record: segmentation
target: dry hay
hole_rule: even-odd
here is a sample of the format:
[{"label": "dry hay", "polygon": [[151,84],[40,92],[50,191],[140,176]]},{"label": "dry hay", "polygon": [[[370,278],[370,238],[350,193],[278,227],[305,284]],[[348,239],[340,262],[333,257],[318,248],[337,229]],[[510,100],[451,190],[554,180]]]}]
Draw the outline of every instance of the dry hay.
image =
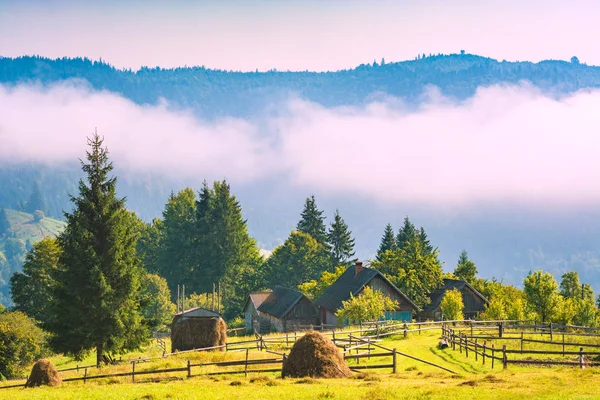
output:
[{"label": "dry hay", "polygon": [[333,342],[323,334],[314,331],[308,333],[296,341],[283,365],[282,374],[283,377],[305,377],[309,376],[315,378],[341,378],[351,376],[351,372],[344,360],[343,356]]},{"label": "dry hay", "polygon": [[31,373],[24,387],[33,387],[45,385],[52,386],[56,386],[61,385],[62,381],[56,368],[50,360],[46,359],[39,359],[35,364],[32,369]]},{"label": "dry hay", "polygon": [[[172,352],[204,348],[225,345],[227,340],[227,326],[221,317],[176,317],[173,322],[171,329]],[[216,349],[220,351],[225,349]]]}]

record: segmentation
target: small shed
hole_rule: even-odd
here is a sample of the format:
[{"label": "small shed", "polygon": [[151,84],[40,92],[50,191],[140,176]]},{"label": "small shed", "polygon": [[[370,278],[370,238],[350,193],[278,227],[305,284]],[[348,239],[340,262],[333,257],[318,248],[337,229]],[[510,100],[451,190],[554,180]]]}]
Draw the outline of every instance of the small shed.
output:
[{"label": "small shed", "polygon": [[261,305],[271,293],[271,289],[266,291],[255,291],[250,293],[248,297],[244,306],[245,326],[247,331],[253,331],[260,332],[261,328],[260,324],[262,319],[268,320],[258,309]]},{"label": "small shed", "polygon": [[363,267],[362,262],[357,262],[354,266],[350,266],[315,302],[320,310],[321,323],[329,325],[338,325],[338,320],[335,314],[342,306],[342,302],[348,300],[351,293],[354,297],[360,295],[365,287],[369,286],[374,290],[378,290],[399,304],[398,309],[386,311],[385,319],[392,320],[411,321],[413,313],[419,310],[419,307],[415,304],[380,272],[374,269]]},{"label": "small shed", "polygon": [[468,319],[476,317],[480,312],[484,311],[485,305],[490,303],[487,299],[467,282],[463,280],[449,279],[444,279],[444,283],[442,287],[433,291],[430,296],[430,303],[424,307],[418,317],[422,320],[442,320],[442,314],[440,305],[445,295],[448,290],[456,289],[461,292],[464,305],[463,312],[464,317]]},{"label": "small shed", "polygon": [[171,327],[171,342],[172,352],[225,345],[227,337],[227,330],[225,322],[218,313],[208,309],[197,307],[180,312],[174,315]]},{"label": "small shed", "polygon": [[284,332],[304,329],[309,326],[320,326],[318,310],[314,303],[303,294],[301,292],[279,286],[276,286],[262,302],[257,310],[261,318],[261,331],[274,329],[280,332]]}]

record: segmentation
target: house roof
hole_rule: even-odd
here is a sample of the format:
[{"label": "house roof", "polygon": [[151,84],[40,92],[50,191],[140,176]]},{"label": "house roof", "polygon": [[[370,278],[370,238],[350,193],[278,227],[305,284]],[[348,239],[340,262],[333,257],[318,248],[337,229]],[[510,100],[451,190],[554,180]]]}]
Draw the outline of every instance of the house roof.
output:
[{"label": "house roof", "polygon": [[273,316],[277,318],[283,318],[304,296],[301,292],[279,286],[276,286],[257,309],[259,311]]},{"label": "house roof", "polygon": [[250,301],[253,304],[255,309],[259,309],[258,308],[264,301],[269,295],[271,292],[271,290],[265,290],[263,291],[258,291],[250,292],[244,304],[244,305],[243,309],[245,313],[247,308]]},{"label": "house roof", "polygon": [[456,289],[460,291],[466,287],[470,289],[474,294],[482,299],[484,303],[489,304],[489,301],[480,293],[467,282],[463,280],[448,279],[444,279],[444,285],[440,288],[433,291],[430,296],[431,302],[423,308],[423,312],[435,312],[440,306],[442,300],[445,294],[448,290]]},{"label": "house roof", "polygon": [[175,316],[182,316],[180,315],[189,316],[194,316],[194,314],[196,314],[204,316],[221,316],[218,312],[208,309],[201,307],[197,307],[189,309],[176,313]]},{"label": "house roof", "polygon": [[338,309],[342,306],[342,301],[349,299],[351,292],[354,296],[375,277],[380,277],[390,285],[392,289],[396,291],[400,297],[404,298],[416,311],[420,308],[415,304],[383,275],[377,270],[365,267],[356,276],[356,266],[354,265],[347,268],[345,272],[330,286],[326,289],[324,293],[316,300],[315,304],[320,307],[334,311]]}]

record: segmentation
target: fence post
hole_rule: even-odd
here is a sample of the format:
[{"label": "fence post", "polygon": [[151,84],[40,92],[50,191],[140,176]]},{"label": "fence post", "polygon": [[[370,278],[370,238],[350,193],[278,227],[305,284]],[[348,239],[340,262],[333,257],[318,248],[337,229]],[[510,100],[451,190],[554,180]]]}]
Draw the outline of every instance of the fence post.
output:
[{"label": "fence post", "polygon": [[[419,323],[418,326],[419,336],[421,333],[421,326]],[[442,324],[442,331],[444,329]]]},{"label": "fence post", "polygon": [[248,361],[249,349],[246,349],[245,367],[244,373],[245,375],[245,377],[247,377],[248,363]]},{"label": "fence post", "polygon": [[580,368],[583,369],[584,367],[584,360],[583,351],[583,347],[580,347],[579,358]]},{"label": "fence post", "polygon": [[506,345],[503,345],[502,354],[503,352],[503,368],[506,369],[507,367],[507,362],[506,349]]},{"label": "fence post", "polygon": [[468,338],[467,336],[463,334],[465,342],[465,353],[467,359],[468,357],[468,351],[469,349]]},{"label": "fence post", "polygon": [[187,377],[190,378],[191,376],[191,362],[189,359],[187,362]]},{"label": "fence post", "polygon": [[471,338],[473,335],[473,325],[472,321],[469,321],[470,326]]},{"label": "fence post", "polygon": [[84,379],[83,380],[85,385],[87,378],[87,373],[88,369],[86,368],[85,367],[84,375]]},{"label": "fence post", "polygon": [[483,345],[482,360],[482,364],[485,365],[486,351],[486,347],[487,341],[484,341]]},{"label": "fence post", "polygon": [[393,374],[396,374],[397,370],[397,359],[396,348],[394,348],[393,351]]},{"label": "fence post", "polygon": [[493,343],[492,344],[492,349],[491,347],[492,355],[492,369],[494,368],[495,356],[495,347]]},{"label": "fence post", "polygon": [[521,333],[520,346],[520,350],[522,354],[523,352],[523,343],[524,335],[522,331]]},{"label": "fence post", "polygon": [[500,322],[499,325],[499,335],[498,333],[499,338],[502,338],[503,336],[503,332],[504,328],[503,326],[503,322]]},{"label": "fence post", "polygon": [[476,337],[475,339],[475,359],[477,362],[478,358],[478,341]]},{"label": "fence post", "polygon": [[407,325],[405,321],[404,326],[404,338],[408,337],[407,336]]},{"label": "fence post", "polygon": [[550,341],[554,340],[553,339],[553,324],[554,323],[550,322]]},{"label": "fence post", "polygon": [[136,361],[134,361],[136,360],[132,361],[132,382],[135,382],[135,369]]},{"label": "fence post", "polygon": [[[284,367],[286,362],[287,356],[284,352],[283,356],[282,365],[282,379],[286,378],[285,377],[285,373],[283,372],[285,371]],[[345,354],[344,352],[344,356],[345,358]]]},{"label": "fence post", "polygon": [[76,365],[77,373],[79,372],[79,365],[78,364]]},{"label": "fence post", "polygon": [[456,336],[454,332],[454,330],[451,331],[452,341],[453,349],[455,352],[456,346]]},{"label": "fence post", "polygon": [[565,336],[563,331],[562,338],[562,347],[563,355],[564,357],[565,347]]},{"label": "fence post", "polygon": [[286,334],[286,345],[289,346],[289,335],[287,331]]}]

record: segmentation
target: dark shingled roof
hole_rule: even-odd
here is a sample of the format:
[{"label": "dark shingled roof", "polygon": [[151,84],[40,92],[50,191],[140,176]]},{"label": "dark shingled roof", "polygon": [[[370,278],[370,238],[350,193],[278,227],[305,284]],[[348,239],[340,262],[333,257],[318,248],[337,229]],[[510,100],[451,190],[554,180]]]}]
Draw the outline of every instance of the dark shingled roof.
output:
[{"label": "dark shingled roof", "polygon": [[467,282],[463,280],[448,279],[444,279],[444,285],[440,288],[433,291],[430,296],[431,302],[423,308],[423,312],[434,312],[438,309],[445,294],[449,290],[456,289],[460,291],[466,286],[472,290],[474,294],[482,299],[484,303],[489,304],[489,301],[480,293]]},{"label": "dark shingled roof", "polygon": [[279,319],[283,318],[304,296],[301,292],[279,286],[276,286],[273,290],[258,308],[258,311],[271,315]]},{"label": "dark shingled roof", "polygon": [[377,275],[384,280],[403,298],[411,305],[417,310],[420,308],[415,304],[383,275],[377,270],[365,267],[362,270],[357,276],[355,273],[356,265],[347,268],[345,272],[330,286],[326,289],[324,293],[316,300],[315,304],[320,307],[334,311],[338,309],[342,306],[342,301],[348,300],[351,292],[354,296]]}]

